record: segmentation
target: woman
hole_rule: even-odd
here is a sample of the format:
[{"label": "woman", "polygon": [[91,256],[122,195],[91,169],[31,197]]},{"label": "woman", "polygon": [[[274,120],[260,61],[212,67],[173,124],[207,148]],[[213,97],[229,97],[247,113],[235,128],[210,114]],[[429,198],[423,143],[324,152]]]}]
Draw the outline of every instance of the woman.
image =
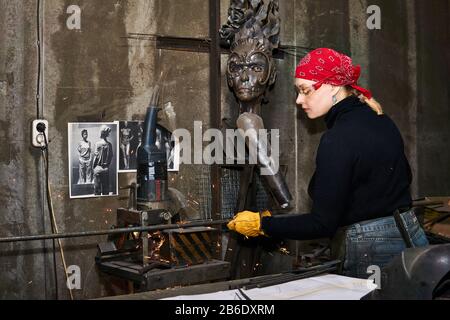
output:
[{"label": "woman", "polygon": [[131,149],[131,141],[135,138],[132,134],[132,130],[128,125],[128,121],[124,121],[124,126],[120,131],[120,148],[122,152],[123,156],[123,168],[124,170],[128,170],[130,169]]},{"label": "woman", "polygon": [[[411,246],[423,246],[429,243],[411,208],[412,200],[410,195],[411,171],[404,152],[404,145],[399,130],[374,99],[369,91],[356,85],[361,72],[360,66],[354,66],[350,58],[331,49],[319,48],[308,54],[297,67],[295,85],[298,91],[297,103],[306,113],[311,120],[324,116],[328,130],[321,139],[316,160],[316,170],[309,187],[309,193],[313,200],[312,214],[300,215],[288,215],[272,217],[270,212],[259,213],[247,212],[239,213],[229,225],[229,228],[250,237],[262,235],[300,240],[307,240],[328,237],[335,237],[334,243],[339,243],[339,253],[334,252],[343,260],[343,273],[349,276],[367,278],[367,267],[374,265],[383,267],[396,255],[406,248],[405,240]],[[394,218],[395,211],[399,214]]]}]

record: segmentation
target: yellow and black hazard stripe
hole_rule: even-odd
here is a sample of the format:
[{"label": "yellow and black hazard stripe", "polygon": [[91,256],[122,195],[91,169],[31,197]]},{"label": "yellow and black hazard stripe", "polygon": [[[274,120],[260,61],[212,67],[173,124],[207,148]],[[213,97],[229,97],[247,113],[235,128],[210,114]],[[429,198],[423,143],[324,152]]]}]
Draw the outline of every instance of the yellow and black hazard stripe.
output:
[{"label": "yellow and black hazard stripe", "polygon": [[212,243],[208,234],[208,232],[194,232],[190,233],[173,233],[169,234],[171,251],[171,257],[174,264],[181,265],[186,264],[191,265],[202,264],[212,259]]}]

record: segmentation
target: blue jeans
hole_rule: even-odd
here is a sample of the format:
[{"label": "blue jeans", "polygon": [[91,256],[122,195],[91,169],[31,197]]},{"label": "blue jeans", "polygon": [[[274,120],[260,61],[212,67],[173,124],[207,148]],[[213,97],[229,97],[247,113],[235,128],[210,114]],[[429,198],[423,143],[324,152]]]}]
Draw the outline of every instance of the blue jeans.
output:
[{"label": "blue jeans", "polygon": [[[398,229],[393,216],[362,222],[352,225],[343,231],[344,236],[341,242],[341,259],[343,258],[342,272],[345,276],[367,279],[370,275],[367,270],[369,266],[377,266],[381,268],[385,266],[396,256],[402,253],[406,247],[405,243]],[[400,214],[409,236],[414,246],[419,247],[429,245],[425,233],[419,223],[413,209]],[[342,248],[343,244],[346,247]]]}]

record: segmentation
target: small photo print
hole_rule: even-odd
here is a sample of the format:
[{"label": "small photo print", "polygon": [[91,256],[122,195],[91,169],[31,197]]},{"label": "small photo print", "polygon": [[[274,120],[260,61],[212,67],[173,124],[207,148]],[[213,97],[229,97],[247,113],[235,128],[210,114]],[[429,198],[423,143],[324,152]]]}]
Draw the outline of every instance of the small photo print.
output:
[{"label": "small photo print", "polygon": [[[142,146],[143,142],[144,123],[140,121],[119,121],[119,172],[136,172],[138,167],[137,160],[137,155],[138,149]],[[163,147],[167,154],[168,170],[176,172],[179,171],[179,144],[176,140],[172,142],[172,133],[164,127],[157,125],[156,134],[157,134],[156,145],[160,151]]]},{"label": "small photo print", "polygon": [[112,196],[118,196],[118,154],[119,126],[118,122],[112,123],[68,123],[68,131],[69,181],[69,186],[70,198],[86,198]]},{"label": "small photo print", "polygon": [[171,134],[170,136],[170,140],[169,141],[170,147],[167,153],[168,153],[168,171],[171,172],[179,172],[180,160],[180,148],[179,139]]},{"label": "small photo print", "polygon": [[137,168],[137,150],[141,145],[142,141],[143,129],[142,123],[137,121],[120,121],[119,124],[119,172],[136,172]]}]

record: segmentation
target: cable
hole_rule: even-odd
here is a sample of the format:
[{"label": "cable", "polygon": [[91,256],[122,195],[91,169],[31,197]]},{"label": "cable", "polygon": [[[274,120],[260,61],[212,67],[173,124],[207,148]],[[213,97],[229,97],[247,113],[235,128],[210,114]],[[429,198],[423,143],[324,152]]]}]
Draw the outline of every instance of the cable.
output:
[{"label": "cable", "polygon": [[[37,57],[36,98],[35,96],[36,108],[36,118],[40,120],[41,114],[40,115],[41,100],[41,80],[42,64],[41,31],[41,0],[37,0],[36,9],[36,39]],[[45,296],[47,300],[47,294],[48,290],[47,285],[47,258],[46,260],[47,248],[46,243],[47,242],[43,241],[44,259],[44,266]],[[42,224],[45,233],[45,205],[43,200],[42,205]],[[54,265],[56,265],[55,249],[53,241],[53,253]],[[42,187],[42,199],[44,199],[44,192]],[[55,280],[57,284],[57,279],[55,274]],[[56,296],[57,298],[57,291]]]},{"label": "cable", "polygon": [[[43,251],[44,255],[43,259],[44,263],[44,282],[45,296],[45,300],[49,299],[48,298],[48,288],[47,283],[48,279],[47,278],[48,262],[46,258],[47,256],[47,251],[46,242],[44,239],[42,242]],[[44,187],[45,182],[41,181],[41,192],[42,190],[41,199],[41,209],[42,223],[42,227],[44,234],[46,231],[45,210],[45,194],[44,196],[45,185]],[[40,161],[40,168],[41,172],[44,172],[45,170],[43,161]]]},{"label": "cable", "polygon": [[[45,133],[46,128],[44,123],[39,123],[36,129],[40,132],[44,134],[45,142],[45,146],[41,148],[43,158],[44,162],[44,169],[46,177],[46,181],[45,182],[46,186],[47,204],[50,212],[51,210],[49,199],[48,187],[49,183],[48,178],[49,169],[48,162],[48,154],[45,153],[48,151],[48,145]],[[58,284],[57,268],[56,255],[56,246],[54,238],[52,241],[53,269],[55,285],[55,300],[58,300],[59,297],[58,290],[59,285]],[[52,222],[52,232],[55,232]]]},{"label": "cable", "polygon": [[[38,131],[43,133],[44,137],[45,145],[42,150],[46,174],[47,198],[48,207],[50,214],[52,229],[52,233],[58,234],[59,232],[57,225],[53,204],[51,188],[49,178],[49,173],[48,140],[45,131],[45,125],[41,122],[37,127]],[[58,244],[60,252],[62,262],[67,283],[68,283],[67,265],[63,248],[61,241],[61,239],[57,239]],[[54,270],[55,274],[56,294],[56,299],[58,299],[58,284],[57,280],[56,257],[56,246],[55,241],[53,238]],[[68,288],[71,300],[74,300],[72,289],[68,285]]]},{"label": "cable", "polygon": [[37,0],[37,61],[38,67],[37,65],[38,70],[37,75],[37,86],[36,103],[36,107],[37,119],[40,119],[40,115],[41,93],[41,66],[42,64],[41,45],[41,0]]},{"label": "cable", "polygon": [[[41,21],[42,0],[37,0],[37,11],[36,28],[37,32],[36,36],[37,40],[37,78],[36,109],[37,119],[41,119],[41,94],[43,94],[42,89],[42,46],[41,42],[42,38]],[[45,147],[42,147],[42,153],[44,161],[44,165],[46,178],[47,200],[48,207],[51,217],[52,233],[59,233],[54,212],[50,185],[49,180],[49,167],[48,144],[47,136],[45,132],[46,128],[44,124],[41,123],[36,127],[39,132],[43,133],[45,142]],[[56,300],[58,300],[58,280],[57,273],[56,250],[56,246],[55,239],[53,239],[53,260],[55,284],[55,292]],[[57,239],[66,278],[68,281],[67,268],[63,248],[60,239]],[[72,289],[68,287],[71,299],[74,300]],[[45,243],[44,245],[44,253],[46,250]],[[45,227],[45,218],[44,220],[44,229]]]},{"label": "cable", "polygon": [[[55,285],[55,300],[58,300],[59,297],[58,290],[59,285],[58,284],[57,268],[56,255],[56,246],[54,238],[52,241],[52,245],[53,265],[53,269]],[[48,167],[48,162],[46,158],[47,157],[45,148],[42,148],[42,154],[44,161],[44,165],[46,177],[48,177],[49,168]],[[48,202],[49,197],[48,190],[48,178],[46,178],[46,185],[47,203],[49,207],[49,211],[50,210],[49,201]],[[54,228],[52,223],[52,232],[55,232]]]}]

